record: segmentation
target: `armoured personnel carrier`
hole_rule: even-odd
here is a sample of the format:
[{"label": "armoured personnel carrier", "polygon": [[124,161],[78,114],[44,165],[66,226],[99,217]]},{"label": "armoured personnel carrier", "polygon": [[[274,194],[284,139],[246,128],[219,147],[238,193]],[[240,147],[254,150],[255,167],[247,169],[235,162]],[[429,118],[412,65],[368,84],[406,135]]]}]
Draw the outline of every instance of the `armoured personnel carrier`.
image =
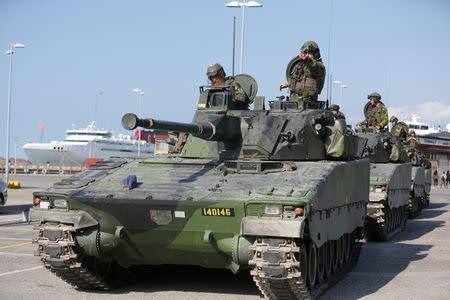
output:
[{"label": "armoured personnel carrier", "polygon": [[412,164],[412,172],[410,188],[409,207],[409,217],[414,218],[418,216],[421,212],[422,208],[429,206],[429,200],[431,188],[431,179],[432,173],[431,164],[426,158],[422,152],[409,145],[405,145],[405,148],[410,159]]},{"label": "armoured personnel carrier", "polygon": [[[30,219],[36,222],[38,254],[47,268],[73,286],[88,289],[106,289],[112,287],[116,269],[142,265],[176,264],[228,269],[235,273],[241,270],[249,270],[262,294],[268,299],[309,299],[318,296],[350,270],[358,260],[369,189],[369,158],[356,158],[360,138],[347,134],[344,121],[334,121],[332,113],[324,109],[308,109],[304,102],[284,101],[270,101],[270,110],[264,110],[264,97],[256,97],[254,110],[235,110],[231,86],[200,87],[198,107],[192,123],[180,123],[138,118],[132,114],[126,114],[121,121],[126,129],[142,127],[190,133],[180,154],[140,158],[114,158],[96,163],[81,173],[61,181],[45,192],[34,193],[35,205],[30,211]],[[257,84],[250,76],[240,75],[235,78],[251,98],[256,96]]]},{"label": "armoured personnel carrier", "polygon": [[368,240],[381,241],[386,241],[402,230],[406,223],[408,216],[408,209],[410,192],[411,176],[411,166],[407,154],[398,138],[391,136],[388,132],[378,131],[373,128],[357,128],[356,132],[358,136],[367,138],[367,143],[361,144],[364,157],[369,157],[371,162],[370,175],[370,190],[369,201],[365,226],[365,234]]}]

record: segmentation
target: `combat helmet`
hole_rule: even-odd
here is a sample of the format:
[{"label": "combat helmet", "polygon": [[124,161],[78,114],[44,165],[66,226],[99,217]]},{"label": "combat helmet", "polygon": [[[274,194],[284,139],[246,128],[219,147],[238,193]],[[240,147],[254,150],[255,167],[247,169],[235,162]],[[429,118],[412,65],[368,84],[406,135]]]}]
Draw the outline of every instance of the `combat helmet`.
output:
[{"label": "combat helmet", "polygon": [[218,76],[221,77],[225,77],[226,75],[226,74],[223,68],[220,64],[216,63],[212,64],[208,67],[206,75],[207,75],[208,79],[209,79],[212,77]]},{"label": "combat helmet", "polygon": [[308,53],[312,53],[316,59],[320,58],[320,51],[319,47],[317,43],[313,41],[306,41],[302,46],[300,50],[305,52]]},{"label": "combat helmet", "polygon": [[333,111],[336,110],[334,111],[339,111],[340,107],[339,105],[335,104],[331,104],[329,107],[329,109]]},{"label": "combat helmet", "polygon": [[381,95],[379,93],[375,92],[374,92],[368,95],[368,97],[369,101],[372,97],[375,101],[375,102],[379,102],[381,99]]},{"label": "combat helmet", "polygon": [[394,116],[391,116],[390,121],[391,123],[396,122],[398,122],[398,118]]}]

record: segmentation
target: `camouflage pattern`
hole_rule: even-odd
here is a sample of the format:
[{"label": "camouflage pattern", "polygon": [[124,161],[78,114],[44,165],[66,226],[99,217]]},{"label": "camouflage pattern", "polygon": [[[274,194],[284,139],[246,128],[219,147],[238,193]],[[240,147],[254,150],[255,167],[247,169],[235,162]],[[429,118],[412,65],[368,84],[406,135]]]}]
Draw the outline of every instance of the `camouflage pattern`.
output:
[{"label": "camouflage pattern", "polygon": [[206,75],[208,79],[215,76],[219,76],[219,77],[223,78],[227,75],[226,74],[223,68],[220,64],[216,63],[210,65],[207,69]]},{"label": "camouflage pattern", "polygon": [[345,115],[341,112],[339,111],[340,107],[339,105],[335,104],[331,104],[329,107],[330,110],[335,114],[334,117],[336,120],[339,119],[345,120]]},{"label": "camouflage pattern", "polygon": [[379,102],[381,99],[381,95],[379,93],[375,92],[374,92],[370,94],[369,93],[368,98],[369,100],[373,98],[376,101],[374,102]]},{"label": "camouflage pattern", "polygon": [[288,64],[287,71],[288,86],[290,90],[290,100],[297,101],[297,100],[310,101],[317,101],[317,96],[321,93],[324,84],[326,71],[324,66],[320,59],[318,59],[307,57],[304,61],[297,57],[296,57]]},{"label": "camouflage pattern", "polygon": [[409,206],[409,217],[414,218],[418,216],[421,212],[422,208],[427,197],[426,193],[426,189],[425,168],[422,166],[413,166],[412,169],[411,176]]},{"label": "camouflage pattern", "polygon": [[249,99],[246,95],[243,89],[236,81],[233,76],[230,76],[225,78],[225,83],[226,85],[230,85],[234,87],[234,101],[239,101],[244,103],[248,106],[250,104],[250,100]]},{"label": "camouflage pattern", "polygon": [[345,120],[346,118],[344,114],[341,112],[339,110],[335,116],[335,119],[340,119]]},{"label": "camouflage pattern", "polygon": [[406,141],[408,130],[409,132],[408,126],[407,124],[401,121],[400,122],[396,121],[394,122],[398,122],[391,128],[391,134],[400,138],[401,141]]},{"label": "camouflage pattern", "polygon": [[333,111],[339,111],[340,107],[339,105],[335,104],[331,104],[329,107],[330,110]]},{"label": "camouflage pattern", "polygon": [[320,59],[320,51],[319,47],[317,43],[313,41],[306,41],[302,46],[300,50],[301,52],[310,53],[314,54],[314,58],[318,59],[319,57]]},{"label": "camouflage pattern", "polygon": [[384,128],[388,123],[388,113],[387,109],[384,104],[380,101],[377,105],[373,106],[370,102],[367,102],[364,108],[364,114],[366,119],[360,124],[365,126],[370,127],[380,126],[380,128]]},{"label": "camouflage pattern", "polygon": [[[364,223],[369,187],[369,159],[360,157],[357,146],[366,140],[347,133],[343,120],[334,120],[331,112],[324,109],[304,109],[295,101],[272,101],[270,110],[235,110],[235,102],[227,87],[221,89],[208,86],[200,88],[198,107],[192,123],[181,123],[151,119],[138,119],[134,114],[127,114],[121,119],[125,129],[140,127],[190,133],[180,154],[140,158],[114,158],[96,163],[84,171],[58,183],[46,191],[33,193],[43,202],[30,209],[30,219],[39,222],[37,239],[38,253],[46,267],[63,279],[81,288],[96,289],[110,289],[112,263],[123,268],[140,265],[177,264],[229,269],[234,273],[247,268],[263,294],[289,298],[304,294],[306,299],[318,295],[348,272],[356,263],[361,250],[360,233]],[[322,278],[322,284],[309,283],[304,270],[316,256],[327,249],[333,249],[327,267],[334,271]],[[121,181],[130,175],[136,175],[138,183],[134,189],[124,190]],[[344,150],[329,160],[328,148],[334,148],[335,140],[342,140]],[[278,283],[290,288],[277,290]]]},{"label": "camouflage pattern", "polygon": [[372,128],[358,128],[356,132],[358,136],[366,138],[367,142],[359,145],[363,151],[363,156],[370,158],[371,163],[370,176],[370,185],[371,185],[369,197],[370,201],[368,205],[367,216],[365,222],[365,233],[368,240],[384,241],[388,240],[403,229],[407,221],[410,190],[410,177],[412,165],[408,157],[407,151],[403,148],[399,139],[386,132],[380,132]]},{"label": "camouflage pattern", "polygon": [[425,157],[424,153],[420,151],[414,146],[408,143],[407,142],[404,146],[406,150],[413,167],[412,169],[411,184],[410,196],[409,201],[409,217],[414,218],[420,214],[422,207],[428,206],[430,199],[431,182],[432,170],[430,161]]},{"label": "camouflage pattern", "polygon": [[421,143],[420,140],[420,138],[416,136],[417,137],[412,137],[410,136],[407,140],[407,144],[408,144],[417,149]]}]

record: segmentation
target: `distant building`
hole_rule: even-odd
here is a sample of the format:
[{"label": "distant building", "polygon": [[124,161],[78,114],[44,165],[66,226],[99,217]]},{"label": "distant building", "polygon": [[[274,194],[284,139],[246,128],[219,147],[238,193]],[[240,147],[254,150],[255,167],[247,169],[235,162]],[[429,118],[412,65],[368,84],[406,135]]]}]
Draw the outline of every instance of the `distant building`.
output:
[{"label": "distant building", "polygon": [[441,172],[446,171],[450,169],[450,132],[439,132],[437,133],[432,133],[424,135],[419,135],[421,143],[419,147],[420,150],[425,153],[426,156],[430,161],[432,165],[433,169],[436,169]]}]

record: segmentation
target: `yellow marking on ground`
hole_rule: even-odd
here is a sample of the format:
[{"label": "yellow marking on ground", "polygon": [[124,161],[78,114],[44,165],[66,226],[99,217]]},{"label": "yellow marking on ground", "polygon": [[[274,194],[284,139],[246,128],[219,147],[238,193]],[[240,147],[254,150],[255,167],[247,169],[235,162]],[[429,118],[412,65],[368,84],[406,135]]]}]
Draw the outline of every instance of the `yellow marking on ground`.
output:
[{"label": "yellow marking on ground", "polygon": [[26,242],[24,243],[17,244],[13,245],[5,246],[0,247],[0,249],[3,249],[13,247],[25,245],[33,243],[31,242]]}]

